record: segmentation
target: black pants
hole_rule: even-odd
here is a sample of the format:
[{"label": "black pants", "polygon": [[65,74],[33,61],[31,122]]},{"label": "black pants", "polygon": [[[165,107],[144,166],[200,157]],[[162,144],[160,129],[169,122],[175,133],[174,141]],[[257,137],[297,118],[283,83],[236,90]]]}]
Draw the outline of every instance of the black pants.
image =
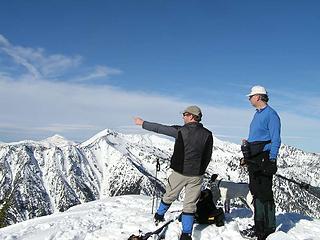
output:
[{"label": "black pants", "polygon": [[272,176],[268,176],[264,175],[260,172],[256,172],[252,173],[249,173],[249,185],[250,191],[253,196],[254,200],[254,215],[255,229],[259,240],[263,240],[267,238],[267,236],[275,231],[276,227],[275,209],[275,205],[273,197],[272,184]]},{"label": "black pants", "polygon": [[272,181],[273,177],[272,175],[270,176],[265,175],[260,172],[256,172],[252,173],[249,172],[249,188],[251,193],[254,197],[259,199],[264,202],[265,201],[273,201]]}]

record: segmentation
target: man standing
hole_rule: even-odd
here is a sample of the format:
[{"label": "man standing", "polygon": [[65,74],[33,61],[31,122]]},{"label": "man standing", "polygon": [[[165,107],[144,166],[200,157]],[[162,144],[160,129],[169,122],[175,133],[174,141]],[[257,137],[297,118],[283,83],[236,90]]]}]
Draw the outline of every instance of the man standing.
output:
[{"label": "man standing", "polygon": [[171,162],[170,166],[173,170],[172,174],[169,177],[166,186],[166,191],[162,199],[158,209],[154,216],[154,219],[156,223],[164,221],[164,215],[169,208],[172,202],[176,200],[184,187],[185,189],[185,196],[183,204],[182,223],[182,234],[179,240],[191,240],[194,219],[194,215],[196,211],[196,204],[200,195],[203,175],[211,159],[213,143],[212,133],[204,127],[200,122],[202,117],[202,113],[199,107],[195,106],[188,106],[183,113],[184,126],[169,126],[145,121],[137,116],[134,120],[136,125],[141,125],[143,129],[170,136],[175,138],[174,152],[171,158]]},{"label": "man standing", "polygon": [[274,232],[276,228],[275,209],[272,187],[272,179],[277,170],[277,164],[276,162],[279,149],[281,143],[280,134],[281,123],[278,115],[275,110],[268,105],[269,96],[265,88],[261,86],[254,86],[248,95],[251,105],[257,109],[250,125],[250,128],[248,140],[243,140],[242,149],[249,173],[249,187],[254,199],[254,234],[259,240],[263,240],[267,238],[267,236]]}]

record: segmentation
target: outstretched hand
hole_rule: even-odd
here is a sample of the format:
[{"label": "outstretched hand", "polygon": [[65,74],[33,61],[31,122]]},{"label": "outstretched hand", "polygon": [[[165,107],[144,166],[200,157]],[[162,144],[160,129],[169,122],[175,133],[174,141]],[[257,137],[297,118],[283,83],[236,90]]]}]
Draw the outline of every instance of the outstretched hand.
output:
[{"label": "outstretched hand", "polygon": [[144,120],[139,117],[134,117],[134,123],[137,125],[141,126],[143,124]]}]

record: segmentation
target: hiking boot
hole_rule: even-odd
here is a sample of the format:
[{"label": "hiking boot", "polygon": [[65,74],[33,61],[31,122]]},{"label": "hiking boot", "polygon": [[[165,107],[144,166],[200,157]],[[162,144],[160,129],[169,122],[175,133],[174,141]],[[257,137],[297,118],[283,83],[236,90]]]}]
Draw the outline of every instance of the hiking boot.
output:
[{"label": "hiking boot", "polygon": [[180,240],[192,240],[191,234],[183,233],[182,234],[180,237]]},{"label": "hiking boot", "polygon": [[256,233],[257,236],[257,240],[267,240],[265,239],[269,236],[267,235],[270,235],[270,232],[269,234],[265,233]]},{"label": "hiking boot", "polygon": [[164,216],[165,215],[160,215],[157,213],[155,213],[154,217],[154,221],[157,226],[160,222],[164,222],[165,221]]},{"label": "hiking boot", "polygon": [[250,226],[249,224],[249,228],[245,229],[240,231],[240,234],[244,237],[250,239],[257,239],[257,235],[256,233],[255,226]]},{"label": "hiking boot", "polygon": [[266,240],[266,237],[268,236],[259,236],[258,235],[257,240]]}]

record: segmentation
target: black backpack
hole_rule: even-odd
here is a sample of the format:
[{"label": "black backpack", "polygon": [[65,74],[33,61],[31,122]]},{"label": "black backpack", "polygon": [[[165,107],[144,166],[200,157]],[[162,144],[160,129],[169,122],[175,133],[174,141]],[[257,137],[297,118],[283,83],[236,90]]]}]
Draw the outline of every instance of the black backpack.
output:
[{"label": "black backpack", "polygon": [[196,206],[197,206],[197,210],[195,214],[195,219],[197,223],[204,224],[214,224],[219,227],[224,225],[224,220],[225,218],[224,213],[222,208],[216,208],[215,203],[214,205],[212,192],[210,189],[206,189],[202,191],[198,202]]}]

